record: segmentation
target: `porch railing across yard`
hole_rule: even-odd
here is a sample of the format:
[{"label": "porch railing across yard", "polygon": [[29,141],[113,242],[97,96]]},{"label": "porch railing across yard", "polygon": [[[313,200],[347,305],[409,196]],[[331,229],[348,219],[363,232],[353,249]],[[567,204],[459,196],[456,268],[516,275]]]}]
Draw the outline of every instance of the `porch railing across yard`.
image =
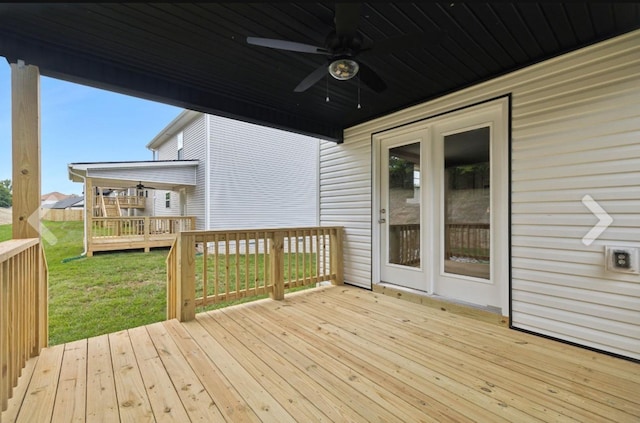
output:
[{"label": "porch railing across yard", "polygon": [[447,259],[453,257],[463,257],[478,260],[489,260],[490,256],[490,225],[487,223],[447,223],[448,235],[445,244],[445,252]]},{"label": "porch railing across yard", "polygon": [[142,237],[150,239],[154,237],[164,236],[168,234],[175,234],[182,231],[191,230],[195,227],[195,218],[178,216],[168,217],[146,216],[140,217],[96,217],[92,219],[91,235],[93,239],[107,238],[130,237]]},{"label": "porch railing across yard", "polygon": [[118,205],[123,208],[145,208],[145,198],[141,196],[128,196],[120,195],[111,197],[107,196],[102,196],[100,195],[95,197],[95,206],[110,205]]},{"label": "porch railing across yard", "polygon": [[342,245],[342,227],[312,227],[301,228],[201,231],[182,232],[178,236],[167,257],[167,319],[192,320],[195,315],[195,308],[225,301],[266,294],[275,299],[283,299],[285,289],[310,285],[329,280],[335,284],[343,284]]},{"label": "porch railing across yard", "polygon": [[0,410],[6,410],[9,398],[28,359],[37,355],[43,347],[47,347],[48,329],[47,311],[48,289],[47,285],[48,271],[43,249],[39,239],[16,239],[0,243]]}]

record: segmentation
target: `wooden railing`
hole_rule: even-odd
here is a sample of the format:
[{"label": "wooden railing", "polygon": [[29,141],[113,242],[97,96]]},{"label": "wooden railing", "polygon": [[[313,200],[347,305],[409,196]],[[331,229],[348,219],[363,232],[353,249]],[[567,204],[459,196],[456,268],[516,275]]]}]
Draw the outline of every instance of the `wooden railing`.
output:
[{"label": "wooden railing", "polygon": [[401,224],[399,225],[390,225],[389,230],[389,263],[398,264],[409,266],[420,266],[420,260],[421,256],[420,247],[420,224]]},{"label": "wooden railing", "polygon": [[163,217],[153,216],[141,216],[139,217],[97,217],[92,219],[92,238],[96,239],[103,238],[134,237],[143,237],[147,239],[169,234],[175,234],[182,231],[194,230],[195,226],[195,217],[191,216],[167,216]]},{"label": "wooden railing", "polygon": [[275,299],[283,299],[285,289],[309,285],[324,281],[330,281],[334,284],[343,284],[342,227],[301,228],[201,231],[183,232],[179,234],[167,258],[167,319],[177,318],[182,321],[191,320],[195,317],[195,308],[215,303],[264,294],[268,294]]},{"label": "wooden railing", "polygon": [[0,244],[0,399],[1,411],[6,410],[9,398],[28,359],[39,354],[40,350],[47,346],[48,330],[47,308],[48,292],[48,271],[44,253],[38,238],[6,241]]},{"label": "wooden railing", "polygon": [[451,257],[460,257],[469,258],[477,260],[489,260],[490,256],[490,225],[487,223],[447,223],[448,235],[445,239],[445,256],[447,259]]},{"label": "wooden railing", "polygon": [[136,249],[144,249],[147,253],[151,248],[170,247],[174,241],[177,233],[195,229],[195,216],[175,216],[169,217],[143,216],[141,217],[95,217],[91,219],[87,247],[87,255],[92,256],[94,252]]},{"label": "wooden railing", "polygon": [[[108,206],[115,206],[116,204],[120,204],[120,207],[128,208],[129,207],[144,207],[145,203],[145,198],[137,195],[117,195],[113,197],[99,195],[95,197],[96,207],[100,205],[103,200],[104,204]],[[102,198],[102,200],[99,199]]]},{"label": "wooden railing", "polygon": [[101,207],[103,203],[106,206],[112,205],[113,206],[118,205],[122,208],[145,208],[145,198],[141,196],[128,196],[124,195],[110,196],[105,196],[99,195],[95,197],[95,205]]},{"label": "wooden railing", "polygon": [[[483,223],[447,223],[447,236],[445,236],[445,257],[462,257],[488,261],[490,253],[490,225]],[[390,263],[412,266],[420,265],[420,224],[389,225],[389,259]]]}]

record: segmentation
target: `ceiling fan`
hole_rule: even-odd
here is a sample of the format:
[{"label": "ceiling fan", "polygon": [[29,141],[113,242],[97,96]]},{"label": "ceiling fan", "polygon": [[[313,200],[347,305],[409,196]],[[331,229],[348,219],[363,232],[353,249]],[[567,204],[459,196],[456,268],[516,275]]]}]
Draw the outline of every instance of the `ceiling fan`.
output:
[{"label": "ceiling fan", "polygon": [[138,190],[150,189],[154,190],[158,188],[147,186],[140,182],[134,187]]},{"label": "ceiling fan", "polygon": [[438,42],[443,34],[439,33],[424,33],[395,37],[380,41],[373,44],[367,44],[358,30],[361,11],[361,3],[336,3],[334,21],[335,27],[328,35],[323,46],[317,46],[291,41],[267,38],[253,37],[246,37],[247,44],[288,51],[326,55],[329,61],[317,68],[301,81],[295,88],[294,92],[304,92],[324,77],[327,73],[339,80],[348,80],[358,75],[362,83],[376,92],[381,93],[387,88],[386,84],[374,70],[363,62],[358,56],[370,54],[388,54],[403,51],[410,48],[421,47]]}]

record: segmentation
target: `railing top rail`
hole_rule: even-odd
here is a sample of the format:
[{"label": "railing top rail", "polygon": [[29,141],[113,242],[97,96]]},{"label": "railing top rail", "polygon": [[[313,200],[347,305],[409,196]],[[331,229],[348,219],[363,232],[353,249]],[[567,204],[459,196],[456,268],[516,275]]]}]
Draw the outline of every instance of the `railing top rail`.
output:
[{"label": "railing top rail", "polygon": [[36,245],[41,241],[37,238],[29,238],[27,239],[14,239],[2,242],[0,242],[0,262],[3,262],[19,254],[32,246]]},{"label": "railing top rail", "polygon": [[91,218],[95,221],[98,220],[144,220],[145,218],[154,219],[164,219],[169,220],[182,219],[189,220],[195,218],[195,216],[108,216],[110,217],[104,216],[96,217]]},{"label": "railing top rail", "polygon": [[248,234],[253,234],[257,232],[263,233],[266,232],[268,233],[290,231],[304,231],[327,230],[343,229],[343,226],[315,226],[311,227],[283,227],[240,229],[231,229],[209,230],[198,230],[182,231],[181,234],[186,235],[204,236],[211,235],[219,235],[231,233]]}]

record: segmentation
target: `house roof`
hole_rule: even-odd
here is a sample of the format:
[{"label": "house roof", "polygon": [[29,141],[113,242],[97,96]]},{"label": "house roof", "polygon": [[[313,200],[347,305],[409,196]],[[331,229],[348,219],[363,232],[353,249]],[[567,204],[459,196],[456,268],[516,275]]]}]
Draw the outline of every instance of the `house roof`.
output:
[{"label": "house roof", "polygon": [[64,209],[69,208],[79,203],[83,202],[84,198],[85,197],[72,195],[65,199],[59,201],[55,203],[51,204],[44,205],[43,208],[56,209]]},{"label": "house roof", "polygon": [[146,146],[146,148],[152,150],[156,149],[165,142],[174,136],[178,132],[184,128],[187,124],[195,119],[203,113],[190,110],[184,110],[151,140]]},{"label": "house roof", "polygon": [[[315,69],[327,64],[324,55],[276,50],[247,44],[246,37],[265,37],[321,46],[334,25],[334,4],[305,2],[287,3],[128,3],[0,4],[0,53],[13,63],[19,59],[38,66],[44,75],[133,95],[207,113],[235,118],[328,139],[341,141],[344,129],[389,113],[614,36],[640,28],[640,3],[570,2],[514,2],[424,3],[363,3],[358,28],[365,44],[373,43],[374,50],[357,57],[384,80],[389,88],[378,94],[362,84],[359,94],[357,77],[346,82],[324,77],[305,92],[293,92],[295,86]],[[400,43],[385,41],[402,36]]]},{"label": "house roof", "polygon": [[84,182],[84,178],[92,178],[94,186],[106,188],[133,188],[140,183],[150,189],[156,189],[173,190],[179,187],[194,186],[196,182],[196,169],[200,160],[160,160],[158,161],[95,162],[75,163],[68,164],[68,178],[74,182]]},{"label": "house roof", "polygon": [[41,197],[41,201],[59,201],[69,197],[70,196],[59,192],[49,192],[51,193],[42,194]]}]

